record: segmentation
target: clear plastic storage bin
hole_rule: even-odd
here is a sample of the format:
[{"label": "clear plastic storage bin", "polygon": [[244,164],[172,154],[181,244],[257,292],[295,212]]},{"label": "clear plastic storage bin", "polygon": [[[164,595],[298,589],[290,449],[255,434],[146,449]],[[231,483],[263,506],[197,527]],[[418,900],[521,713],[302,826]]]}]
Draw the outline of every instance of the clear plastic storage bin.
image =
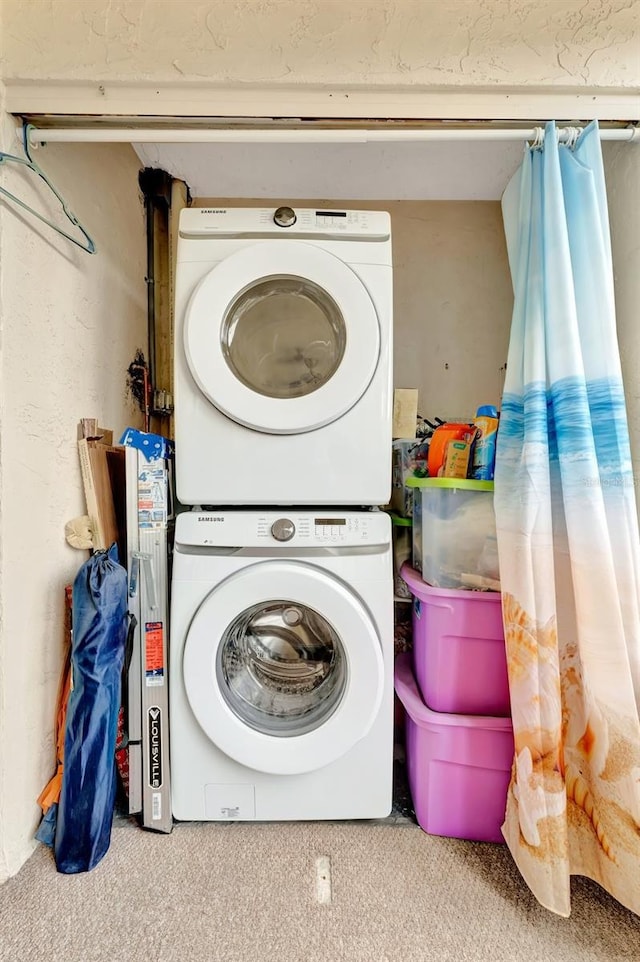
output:
[{"label": "clear plastic storage bin", "polygon": [[413,516],[412,564],[426,582],[436,587],[457,589],[466,588],[480,588],[500,590],[493,500],[494,482],[449,478],[408,478],[406,484],[414,490]]},{"label": "clear plastic storage bin", "polygon": [[411,560],[412,553],[411,520],[392,513],[390,513],[392,524],[393,554],[394,593],[395,599],[409,602],[412,596],[406,582],[401,575],[401,569],[403,565]]},{"label": "clear plastic storage bin", "polygon": [[428,472],[427,465],[429,446],[429,442],[416,438],[411,439],[397,439],[392,442],[392,489],[390,507],[398,515],[411,519],[413,506],[413,490],[406,486],[407,479],[414,477],[425,478]]}]

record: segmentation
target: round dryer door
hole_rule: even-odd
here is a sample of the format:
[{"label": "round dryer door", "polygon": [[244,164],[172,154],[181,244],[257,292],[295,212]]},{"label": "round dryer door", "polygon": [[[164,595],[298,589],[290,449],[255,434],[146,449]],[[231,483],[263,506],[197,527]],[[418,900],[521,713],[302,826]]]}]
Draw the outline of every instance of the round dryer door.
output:
[{"label": "round dryer door", "polygon": [[342,756],[368,732],[380,709],[383,689],[383,659],[377,630],[361,601],[343,584],[318,568],[301,563],[271,561],[254,564],[223,582],[208,595],[195,614],[187,635],[183,660],[183,674],[188,700],[201,728],[218,747],[237,762],[255,770],[277,774],[295,774],[318,769]]},{"label": "round dryer door", "polygon": [[197,286],[187,307],[184,331],[184,346],[190,370],[201,391],[223,414],[252,429],[268,433],[291,434],[311,431],[341,417],[363,396],[375,372],[380,352],[380,330],[376,309],[364,284],[342,260],[316,246],[293,241],[267,241],[245,247],[218,264]]}]

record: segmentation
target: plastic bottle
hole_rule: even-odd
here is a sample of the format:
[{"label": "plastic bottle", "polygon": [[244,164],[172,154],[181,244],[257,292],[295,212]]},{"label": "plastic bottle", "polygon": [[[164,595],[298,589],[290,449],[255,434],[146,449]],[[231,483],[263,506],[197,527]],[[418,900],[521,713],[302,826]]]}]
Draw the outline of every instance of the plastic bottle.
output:
[{"label": "plastic bottle", "polygon": [[473,467],[471,477],[475,480],[484,480],[489,481],[494,479],[497,434],[499,419],[496,407],[492,405],[481,405],[477,410],[474,422],[478,430],[478,434],[476,438],[473,457]]}]

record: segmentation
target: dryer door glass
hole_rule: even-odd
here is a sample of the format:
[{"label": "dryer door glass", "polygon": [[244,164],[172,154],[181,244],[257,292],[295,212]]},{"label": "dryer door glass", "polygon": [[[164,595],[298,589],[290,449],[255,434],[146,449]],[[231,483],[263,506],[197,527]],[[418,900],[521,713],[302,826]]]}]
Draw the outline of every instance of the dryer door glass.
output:
[{"label": "dryer door glass", "polygon": [[341,641],[328,621],[309,607],[286,600],[276,600],[270,603],[254,605],[235,618],[224,633],[218,651],[217,672],[220,689],[231,710],[245,723],[263,733],[282,736],[299,735],[317,728],[331,715],[339,703],[346,685],[346,661]]},{"label": "dryer door glass", "polygon": [[311,393],[327,383],[342,362],[346,343],[346,326],[338,305],[321,287],[302,277],[279,276],[264,279],[244,291],[229,308],[222,326],[222,343],[227,362],[232,371],[246,386],[264,396],[272,398],[297,398]]},{"label": "dryer door glass", "polygon": [[[248,244],[220,261],[197,284],[186,307],[182,337],[187,365],[199,390],[222,414],[252,430],[282,435],[309,432],[339,419],[365,395],[382,359],[389,359],[391,306],[390,267],[378,268],[389,283],[380,302],[385,318],[385,339],[382,343],[380,319],[367,283],[340,258],[309,243],[281,240]],[[381,404],[388,401],[388,388],[381,386]]]}]

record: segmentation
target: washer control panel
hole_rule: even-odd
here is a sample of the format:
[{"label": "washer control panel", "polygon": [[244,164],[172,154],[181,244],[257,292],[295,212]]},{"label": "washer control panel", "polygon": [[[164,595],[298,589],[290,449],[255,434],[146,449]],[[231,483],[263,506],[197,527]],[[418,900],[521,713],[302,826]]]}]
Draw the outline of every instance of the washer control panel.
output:
[{"label": "washer control panel", "polygon": [[259,548],[294,550],[299,547],[309,550],[316,548],[346,549],[359,546],[388,545],[391,540],[391,522],[388,514],[380,511],[350,511],[336,512],[336,508],[320,508],[299,510],[264,509],[253,511],[221,510],[197,510],[181,512],[176,519],[176,543],[179,550],[189,545],[211,548]]},{"label": "washer control panel", "polygon": [[314,522],[314,540],[320,543],[351,543],[355,540],[366,540],[368,536],[368,518],[326,517],[315,517]]},{"label": "washer control panel", "polygon": [[260,540],[265,539],[282,543],[294,541],[296,545],[312,546],[351,545],[366,542],[369,538],[369,527],[370,517],[363,513],[359,515],[307,515],[290,518],[282,517],[274,519],[263,516],[257,517],[256,533]]}]

